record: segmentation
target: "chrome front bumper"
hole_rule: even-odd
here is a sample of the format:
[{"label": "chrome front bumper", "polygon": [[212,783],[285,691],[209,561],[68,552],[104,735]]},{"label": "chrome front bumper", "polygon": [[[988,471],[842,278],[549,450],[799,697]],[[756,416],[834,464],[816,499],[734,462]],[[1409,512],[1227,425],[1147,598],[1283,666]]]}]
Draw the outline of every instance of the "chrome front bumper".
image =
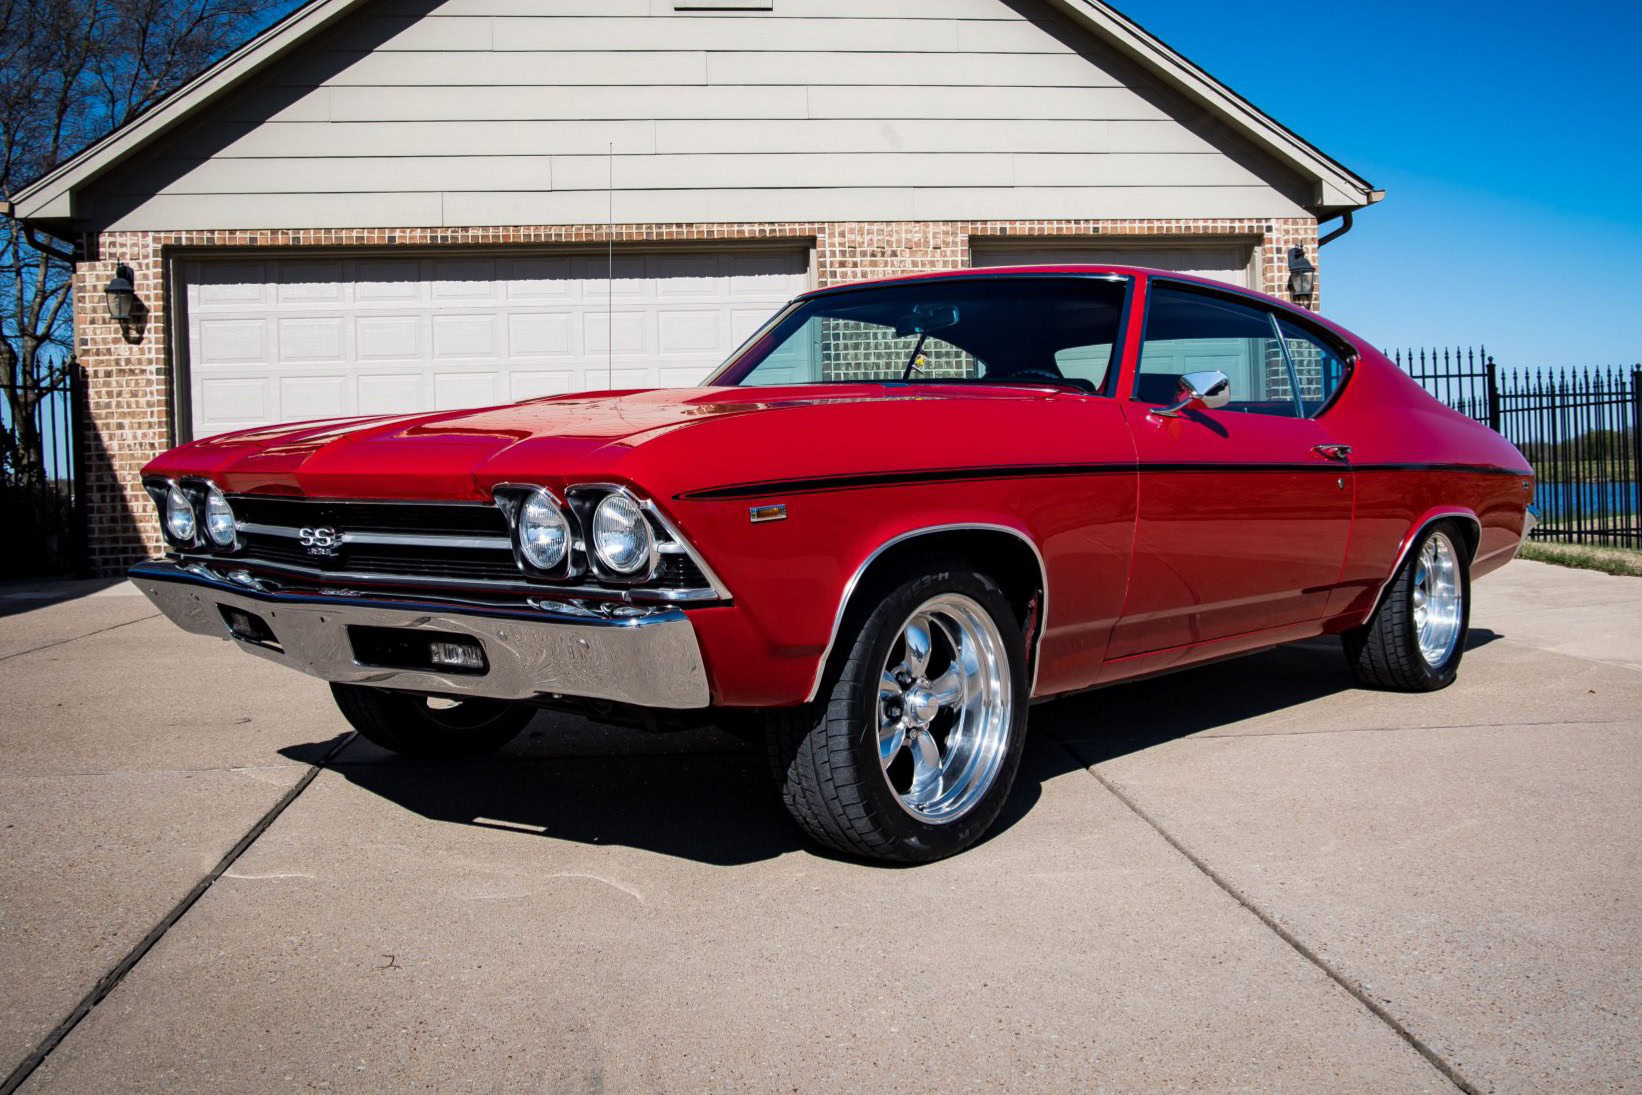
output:
[{"label": "chrome front bumper", "polygon": [[[678,608],[651,609],[635,616],[605,616],[566,605],[555,608],[510,608],[259,588],[254,580],[233,581],[208,567],[147,561],[133,567],[128,576],[165,615],[186,631],[228,639],[251,653],[326,680],[418,692],[524,700],[546,693],[672,709],[701,708],[710,703],[707,678],[694,627]],[[483,647],[489,667],[482,675],[372,666],[358,662],[348,628],[354,626],[440,632],[472,638]],[[262,617],[277,642],[256,643],[233,633],[224,618],[223,606]]]}]

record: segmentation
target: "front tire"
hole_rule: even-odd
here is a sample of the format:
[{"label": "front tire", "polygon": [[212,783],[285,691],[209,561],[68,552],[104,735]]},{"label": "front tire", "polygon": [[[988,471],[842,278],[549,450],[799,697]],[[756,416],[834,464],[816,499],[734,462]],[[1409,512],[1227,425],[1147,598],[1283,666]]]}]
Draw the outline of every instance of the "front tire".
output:
[{"label": "front tire", "polygon": [[1369,624],[1342,635],[1347,660],[1358,683],[1369,688],[1410,692],[1437,691],[1453,683],[1464,653],[1469,627],[1470,590],[1469,559],[1458,529],[1450,523],[1440,523],[1427,530],[1404,561]]},{"label": "front tire", "polygon": [[448,758],[492,753],[516,736],[534,716],[536,709],[528,704],[481,698],[453,700],[390,691],[364,686],[333,683],[331,687],[337,706],[349,723],[364,737],[382,748],[405,756]]},{"label": "front tire", "polygon": [[997,584],[981,573],[955,566],[936,566],[902,580],[839,637],[849,642],[815,704],[774,714],[768,740],[774,772],[786,807],[800,827],[817,842],[842,853],[904,863],[928,862],[958,853],[980,839],[993,825],[1012,787],[1023,747],[1029,692],[1021,627]]}]

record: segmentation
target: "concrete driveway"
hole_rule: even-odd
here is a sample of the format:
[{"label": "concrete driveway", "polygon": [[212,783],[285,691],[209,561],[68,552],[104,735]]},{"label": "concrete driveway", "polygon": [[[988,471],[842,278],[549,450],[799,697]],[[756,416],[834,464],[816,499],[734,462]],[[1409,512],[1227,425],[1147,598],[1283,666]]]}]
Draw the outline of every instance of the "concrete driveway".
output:
[{"label": "concrete driveway", "polygon": [[1429,697],[1352,690],[1334,643],[1319,642],[1035,708],[1025,768],[1001,832],[964,856],[920,869],[886,869],[824,857],[802,843],[766,790],[759,758],[713,732],[656,738],[544,716],[500,758],[467,764],[412,765],[349,738],[324,686],[171,627],[126,585],[0,592],[0,1066],[27,1092],[409,1091],[859,1091],[1244,1089],[1262,1091],[1622,1091],[1642,1081],[1642,581],[1519,562],[1478,584],[1471,646],[1457,686]]}]

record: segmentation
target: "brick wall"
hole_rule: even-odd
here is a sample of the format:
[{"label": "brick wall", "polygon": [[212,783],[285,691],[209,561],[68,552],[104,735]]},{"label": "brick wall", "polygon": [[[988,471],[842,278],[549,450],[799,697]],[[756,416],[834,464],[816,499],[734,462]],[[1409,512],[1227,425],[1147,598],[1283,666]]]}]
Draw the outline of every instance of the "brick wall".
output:
[{"label": "brick wall", "polygon": [[[166,258],[180,249],[196,255],[215,249],[280,248],[543,246],[605,243],[609,229],[601,225],[455,229],[281,230],[101,234],[83,240],[86,257],[75,274],[77,354],[87,370],[89,417],[85,459],[91,562],[95,574],[115,574],[137,559],[162,552],[162,543],[150,502],[140,487],[139,468],[173,443]],[[789,240],[814,244],[819,285],[968,266],[972,241],[979,239],[1146,239],[1147,243],[1232,236],[1258,241],[1259,289],[1287,299],[1287,249],[1301,245],[1315,263],[1317,231],[1314,219],[1258,219],[1113,221],[1105,220],[699,224],[616,225],[615,243]],[[101,290],[121,263],[132,269],[140,311],[125,332],[107,318]]]}]

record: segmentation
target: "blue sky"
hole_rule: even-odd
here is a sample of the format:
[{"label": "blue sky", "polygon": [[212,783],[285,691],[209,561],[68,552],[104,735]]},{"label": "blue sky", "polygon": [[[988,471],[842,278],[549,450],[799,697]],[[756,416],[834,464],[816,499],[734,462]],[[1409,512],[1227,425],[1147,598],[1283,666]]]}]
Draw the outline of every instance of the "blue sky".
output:
[{"label": "blue sky", "polygon": [[1642,2],[1572,0],[1556,6],[1392,1],[1370,6],[1277,0],[1257,4],[1178,0],[1114,0],[1122,11],[1283,123],[1388,193],[1385,202],[1358,213],[1355,229],[1323,250],[1322,312],[1379,345],[1485,344],[1501,365],[1628,365],[1642,360],[1642,29]]}]

